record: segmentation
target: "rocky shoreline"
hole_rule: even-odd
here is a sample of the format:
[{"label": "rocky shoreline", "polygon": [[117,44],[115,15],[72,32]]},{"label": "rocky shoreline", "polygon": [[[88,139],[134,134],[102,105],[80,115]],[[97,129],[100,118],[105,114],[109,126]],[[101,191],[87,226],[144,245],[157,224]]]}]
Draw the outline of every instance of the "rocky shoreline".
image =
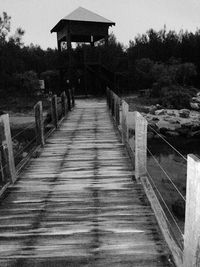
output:
[{"label": "rocky shoreline", "polygon": [[157,138],[156,132],[164,136],[177,137],[182,136],[187,138],[200,136],[200,113],[199,111],[184,109],[179,110],[173,109],[160,109],[159,105],[146,108],[146,112],[141,112],[142,115],[147,119],[148,123],[148,139]]}]

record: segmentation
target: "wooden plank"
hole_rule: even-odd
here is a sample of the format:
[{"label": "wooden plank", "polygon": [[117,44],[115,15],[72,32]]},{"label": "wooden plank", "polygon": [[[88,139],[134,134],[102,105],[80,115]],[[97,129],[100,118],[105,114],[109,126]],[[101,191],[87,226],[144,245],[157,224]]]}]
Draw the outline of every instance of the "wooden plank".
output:
[{"label": "wooden plank", "polygon": [[101,100],[78,100],[75,108],[63,122],[58,131],[54,132],[45,146],[39,158],[33,158],[26,169],[21,174],[15,185],[9,189],[9,193],[0,206],[0,266],[123,266],[151,267],[162,266],[171,266],[168,260],[169,252],[160,234],[155,217],[141,185],[133,181],[134,172],[124,147],[120,142],[107,110],[105,102]]}]

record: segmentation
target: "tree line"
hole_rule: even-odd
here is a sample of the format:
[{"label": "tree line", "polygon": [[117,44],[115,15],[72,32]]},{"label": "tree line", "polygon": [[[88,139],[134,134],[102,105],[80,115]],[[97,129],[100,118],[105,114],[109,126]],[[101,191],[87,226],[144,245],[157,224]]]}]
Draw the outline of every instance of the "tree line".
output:
[{"label": "tree line", "polygon": [[[101,64],[116,74],[119,87],[132,93],[137,90],[151,88],[153,96],[160,97],[166,96],[168,91],[175,92],[184,98],[183,94],[190,95],[195,91],[194,88],[200,88],[200,29],[194,33],[186,31],[181,31],[178,33],[174,31],[167,31],[165,27],[159,31],[151,29],[144,34],[136,36],[127,47],[117,41],[113,34],[110,35],[107,47],[102,41],[98,43],[95,49],[101,53]],[[45,50],[39,46],[32,44],[28,46],[23,44],[23,35],[26,33],[20,28],[17,29],[14,35],[10,35],[11,19],[5,11],[0,18],[0,91],[9,94],[31,94],[38,86],[37,79],[44,79],[50,89],[59,87],[59,75],[58,68],[62,62],[66,61],[65,52],[60,52],[56,49],[49,48]],[[83,55],[83,50],[87,50],[88,54],[93,53],[89,46],[79,45],[73,50],[75,65],[80,61],[79,55]]]}]

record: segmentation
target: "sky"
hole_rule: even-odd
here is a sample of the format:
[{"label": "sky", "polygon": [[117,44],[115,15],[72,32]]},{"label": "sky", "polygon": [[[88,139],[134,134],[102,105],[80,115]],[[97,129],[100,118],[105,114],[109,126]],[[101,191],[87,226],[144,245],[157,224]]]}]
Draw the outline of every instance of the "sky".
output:
[{"label": "sky", "polygon": [[4,10],[11,16],[11,27],[13,33],[18,26],[25,30],[23,41],[26,46],[32,43],[35,45],[40,45],[44,50],[48,47],[54,48],[57,46],[56,37],[56,33],[51,34],[50,31],[57,22],[64,17],[80,6],[90,10],[116,23],[116,25],[109,29],[116,35],[118,41],[123,43],[127,47],[130,40],[134,40],[134,37],[138,34],[142,34],[151,28],[158,30],[162,29],[166,24],[167,30],[174,30],[178,32],[182,29],[195,32],[194,31],[200,27],[200,0],[0,0],[0,16]]}]

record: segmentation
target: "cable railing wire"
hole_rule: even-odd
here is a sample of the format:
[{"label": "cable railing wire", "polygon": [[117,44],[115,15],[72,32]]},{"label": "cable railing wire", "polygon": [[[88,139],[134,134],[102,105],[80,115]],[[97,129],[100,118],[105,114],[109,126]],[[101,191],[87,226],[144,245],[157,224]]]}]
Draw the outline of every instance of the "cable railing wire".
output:
[{"label": "cable railing wire", "polygon": [[35,140],[36,142],[36,137],[34,137],[28,144],[17,152],[14,156],[16,159],[27,147],[31,146],[29,145],[32,144]]},{"label": "cable railing wire", "polygon": [[14,139],[24,132],[29,129],[33,129],[32,128],[31,126],[35,126],[35,122],[33,122],[28,125],[26,126],[28,127],[26,127],[22,130],[16,134],[12,137],[12,141]]},{"label": "cable railing wire", "polygon": [[186,201],[186,199],[175,184],[172,180],[168,174],[160,164],[156,158],[154,156],[151,151],[147,148],[147,150],[150,154],[154,160],[160,168],[171,183],[174,187],[175,189],[184,201]]},{"label": "cable railing wire", "polygon": [[154,129],[148,124],[148,127],[152,130],[162,139],[174,150],[186,161],[187,161],[187,158],[172,145],[161,135]]},{"label": "cable railing wire", "polygon": [[[149,170],[146,170],[149,177],[153,185],[162,201],[167,210],[175,224],[178,230],[182,237],[183,238],[184,233],[183,233],[176,220],[173,214],[170,210],[168,206],[162,196],[162,195],[156,185],[152,177],[148,171]],[[169,223],[170,223],[166,215],[165,216],[166,218]]]}]

